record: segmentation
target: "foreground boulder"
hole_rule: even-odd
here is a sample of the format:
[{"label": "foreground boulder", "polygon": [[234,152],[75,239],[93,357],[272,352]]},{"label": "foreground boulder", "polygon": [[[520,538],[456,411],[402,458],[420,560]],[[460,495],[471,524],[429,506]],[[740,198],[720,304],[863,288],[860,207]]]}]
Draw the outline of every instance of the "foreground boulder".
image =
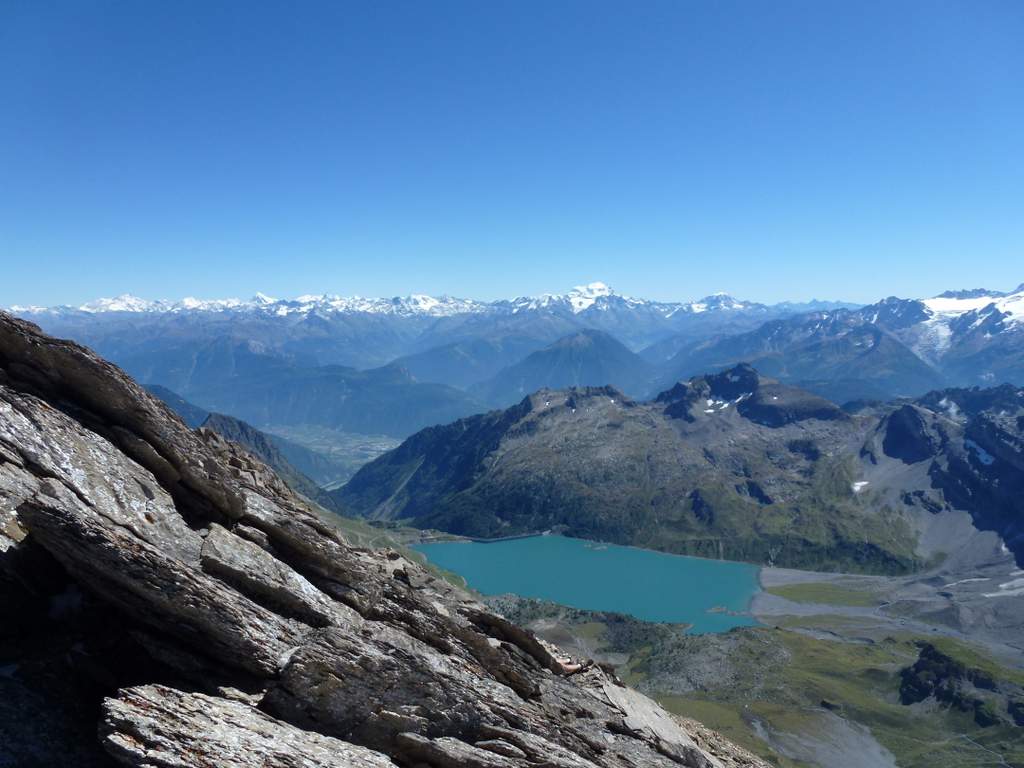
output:
[{"label": "foreground boulder", "polygon": [[46,337],[31,325],[0,314],[0,608],[19,619],[0,628],[0,721],[0,765],[250,766],[638,766],[716,766],[733,764],[702,749],[680,722],[594,665],[570,672],[540,643],[395,551],[370,551],[349,546],[317,509],[288,489],[264,464],[210,431],[191,431],[167,408],[117,369],[75,344]]}]

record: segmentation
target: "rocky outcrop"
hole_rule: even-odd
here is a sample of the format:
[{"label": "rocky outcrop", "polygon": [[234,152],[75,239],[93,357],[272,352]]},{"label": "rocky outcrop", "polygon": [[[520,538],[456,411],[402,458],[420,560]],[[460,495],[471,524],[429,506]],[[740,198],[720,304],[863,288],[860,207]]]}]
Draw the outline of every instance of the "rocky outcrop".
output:
[{"label": "rocky outcrop", "polygon": [[658,395],[655,402],[664,404],[664,413],[671,418],[694,422],[699,412],[711,412],[731,403],[740,414],[756,424],[776,428],[811,419],[822,420],[838,420],[847,418],[844,412],[834,404],[818,396],[775,380],[762,377],[748,364],[740,364],[719,373],[696,377],[687,382],[678,382],[670,389]]},{"label": "rocky outcrop", "polygon": [[185,692],[158,685],[148,685],[122,690],[118,698],[105,700],[100,733],[103,745],[122,764],[152,766],[156,768],[204,768],[214,765],[224,768],[239,768],[256,765],[272,768],[377,768],[394,764],[382,754],[313,732],[302,730],[264,714],[250,704],[225,698]]},{"label": "rocky outcrop", "polygon": [[[977,725],[985,728],[1004,722],[1011,722],[1019,726],[1013,696],[1021,693],[1020,687],[1008,681],[997,682],[989,671],[968,665],[941,651],[930,643],[921,643],[920,653],[914,664],[901,670],[899,694],[902,705],[916,704],[931,698],[943,706],[971,714]],[[1000,714],[1005,709],[1006,717]]]},{"label": "rocky outcrop", "polygon": [[930,459],[938,453],[944,441],[944,435],[933,414],[909,404],[900,407],[888,416],[882,426],[884,431],[883,448],[886,455],[900,460],[907,464],[911,464]]},{"label": "rocky outcrop", "polygon": [[[484,768],[547,766],[727,765],[699,746],[679,722],[593,665],[570,672],[540,643],[396,552],[355,549],[257,459],[210,431],[193,431],[132,380],[82,347],[44,336],[35,327],[0,314],[0,604],[20,615],[0,628],[0,700],[18,702],[0,728],[23,737],[1,740],[0,755],[10,765],[56,764],[152,766],[474,765]],[[35,717],[48,721],[45,738],[25,738]],[[98,725],[102,750],[82,741]]]}]

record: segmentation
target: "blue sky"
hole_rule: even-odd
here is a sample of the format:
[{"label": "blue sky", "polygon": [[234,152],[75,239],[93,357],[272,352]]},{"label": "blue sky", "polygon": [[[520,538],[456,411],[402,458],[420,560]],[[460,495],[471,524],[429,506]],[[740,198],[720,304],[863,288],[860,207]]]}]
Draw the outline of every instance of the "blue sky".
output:
[{"label": "blue sky", "polygon": [[156,298],[316,293],[387,295],[421,292],[489,298],[562,290],[581,282],[602,279],[623,293],[666,299],[697,297],[718,290],[764,301],[817,297],[869,301],[890,293],[917,297],[952,287],[1012,287],[1024,280],[1024,6],[1015,0],[845,2],[465,2],[0,2],[0,305],[70,303],[125,292]]}]

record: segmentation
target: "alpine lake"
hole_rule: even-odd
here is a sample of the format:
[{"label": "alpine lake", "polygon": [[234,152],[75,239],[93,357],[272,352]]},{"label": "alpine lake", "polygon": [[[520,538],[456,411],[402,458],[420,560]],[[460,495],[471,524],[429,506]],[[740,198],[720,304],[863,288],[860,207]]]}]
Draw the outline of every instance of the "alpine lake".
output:
[{"label": "alpine lake", "polygon": [[690,633],[724,632],[734,627],[758,624],[748,611],[753,597],[760,590],[757,565],[682,556],[553,535],[540,535],[492,542],[449,541],[423,543],[413,546],[435,565],[463,577],[471,588],[486,596],[510,593],[529,598],[538,598],[581,609],[628,614],[642,620],[687,625]]}]

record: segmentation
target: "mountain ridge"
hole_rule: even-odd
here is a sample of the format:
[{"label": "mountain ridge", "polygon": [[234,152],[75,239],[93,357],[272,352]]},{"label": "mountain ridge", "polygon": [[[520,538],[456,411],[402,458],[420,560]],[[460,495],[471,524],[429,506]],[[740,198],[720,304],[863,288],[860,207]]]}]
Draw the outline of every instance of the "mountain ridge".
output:
[{"label": "mountain ridge", "polygon": [[[1016,493],[1024,488],[1024,465],[1020,460],[1024,418],[1024,390],[1008,386],[998,402],[963,389],[846,412],[831,402],[742,366],[680,382],[651,401],[639,402],[608,386],[539,391],[505,411],[494,411],[415,433],[397,448],[363,467],[335,496],[355,514],[483,538],[552,530],[573,536],[674,552],[820,570],[903,573],[919,570],[940,554],[923,533],[956,517],[981,531],[996,531],[1023,562],[1024,545]],[[942,398],[955,402],[970,397],[989,404],[952,413]]]}]

